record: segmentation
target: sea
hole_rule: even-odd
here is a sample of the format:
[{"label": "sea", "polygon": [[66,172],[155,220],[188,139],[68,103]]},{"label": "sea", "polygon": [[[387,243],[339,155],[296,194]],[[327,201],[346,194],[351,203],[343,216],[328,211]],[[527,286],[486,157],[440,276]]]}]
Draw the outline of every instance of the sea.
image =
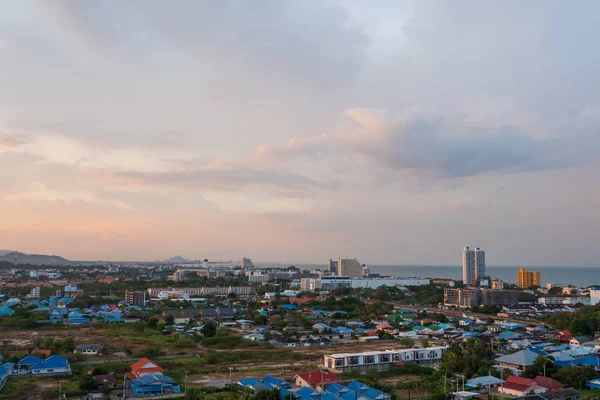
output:
[{"label": "sea", "polygon": [[[527,266],[526,269],[530,271],[539,271],[541,274],[542,285],[549,283],[557,285],[573,285],[577,287],[587,287],[593,285],[600,285],[600,267],[560,267],[556,266],[548,267],[533,267]],[[445,278],[455,279],[459,280],[462,279],[462,266],[413,266],[391,265],[368,265],[372,273],[376,273],[398,277]],[[517,272],[520,267],[508,266],[486,266],[486,273],[492,278],[498,278],[506,282],[516,282],[516,276]],[[310,270],[321,269],[327,269],[327,264],[294,264],[297,268]]]}]

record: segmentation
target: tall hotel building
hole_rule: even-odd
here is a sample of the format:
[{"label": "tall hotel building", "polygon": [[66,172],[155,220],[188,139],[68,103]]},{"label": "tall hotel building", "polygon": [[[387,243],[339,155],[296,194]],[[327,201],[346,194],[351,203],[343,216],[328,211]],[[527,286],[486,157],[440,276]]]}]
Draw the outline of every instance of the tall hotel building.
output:
[{"label": "tall hotel building", "polygon": [[485,252],[478,247],[471,249],[468,247],[464,247],[462,254],[462,262],[463,284],[470,285],[477,283],[481,279],[486,276],[485,263]]}]

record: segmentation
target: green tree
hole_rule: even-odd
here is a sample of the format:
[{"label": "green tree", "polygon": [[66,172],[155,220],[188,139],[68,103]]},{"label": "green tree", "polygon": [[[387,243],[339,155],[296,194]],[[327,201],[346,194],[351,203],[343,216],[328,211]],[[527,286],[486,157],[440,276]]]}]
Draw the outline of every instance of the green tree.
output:
[{"label": "green tree", "polygon": [[167,315],[165,318],[165,325],[170,326],[174,324],[174,316],[172,315]]},{"label": "green tree", "polygon": [[414,339],[408,337],[404,337],[399,339],[399,343],[404,346],[409,347],[409,348],[414,347],[415,342]]},{"label": "green tree", "polygon": [[93,376],[89,375],[85,375],[79,384],[79,386],[80,390],[85,391],[90,391],[98,389],[98,385]]},{"label": "green tree", "polygon": [[216,335],[217,331],[217,327],[215,323],[209,321],[205,323],[202,327],[201,332],[204,337],[212,337]]},{"label": "green tree", "polygon": [[149,327],[153,329],[156,329],[158,324],[158,318],[154,317],[150,317],[147,322]]},{"label": "green tree", "polygon": [[424,338],[420,340],[421,347],[425,348],[430,347],[430,343],[428,339]]},{"label": "green tree", "polygon": [[539,354],[534,361],[533,365],[526,368],[522,375],[523,377],[532,379],[538,376],[552,376],[557,371],[557,367],[553,363],[553,357],[545,357]]},{"label": "green tree", "polygon": [[575,388],[581,389],[585,383],[595,377],[595,372],[593,367],[587,366],[576,366],[563,368],[558,369],[552,376],[552,378],[566,385],[569,385]]}]

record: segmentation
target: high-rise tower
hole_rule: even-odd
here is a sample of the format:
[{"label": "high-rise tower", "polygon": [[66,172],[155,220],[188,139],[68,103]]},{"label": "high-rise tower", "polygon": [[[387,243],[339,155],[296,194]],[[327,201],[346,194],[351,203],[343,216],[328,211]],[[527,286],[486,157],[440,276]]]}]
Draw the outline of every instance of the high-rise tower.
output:
[{"label": "high-rise tower", "polygon": [[462,264],[463,280],[463,284],[468,285],[472,284],[475,278],[475,251],[469,247],[465,247],[462,252]]},{"label": "high-rise tower", "polygon": [[485,261],[485,252],[478,247],[476,247],[474,251],[474,257],[475,267],[474,269],[475,273],[474,280],[478,281],[479,280],[487,276],[486,274]]}]

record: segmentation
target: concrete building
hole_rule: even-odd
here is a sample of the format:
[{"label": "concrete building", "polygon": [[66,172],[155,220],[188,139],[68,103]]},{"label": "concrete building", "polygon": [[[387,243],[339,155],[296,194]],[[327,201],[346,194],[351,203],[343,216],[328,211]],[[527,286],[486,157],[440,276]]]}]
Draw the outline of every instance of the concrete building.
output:
[{"label": "concrete building", "polygon": [[473,288],[465,288],[463,289],[444,289],[444,305],[464,308],[471,307],[476,307],[482,305],[506,305],[517,304],[519,301],[519,291],[500,290]]},{"label": "concrete building", "polygon": [[40,291],[40,287],[38,286],[32,288],[30,294],[30,298],[34,300],[39,300],[41,297]]},{"label": "concrete building", "polygon": [[250,295],[255,292],[255,288],[252,286],[217,286],[213,287],[201,287],[179,288],[151,288],[147,289],[150,299],[159,299],[159,294],[163,293],[168,294],[168,298],[180,298],[184,296],[195,297],[209,295],[218,295],[225,296],[231,293],[235,293],[239,295]]},{"label": "concrete building", "polygon": [[356,259],[350,259],[338,258],[338,271],[337,276],[344,276],[352,278],[363,278],[363,265],[359,263]]},{"label": "concrete building", "polygon": [[462,254],[462,266],[463,284],[468,285],[473,284],[474,280],[476,280],[475,269],[475,253],[473,249],[470,249],[468,246],[463,249]]},{"label": "concrete building", "polygon": [[253,283],[265,283],[269,281],[270,279],[270,274],[261,270],[249,270],[245,272],[248,278],[248,282]]},{"label": "concrete building", "polygon": [[474,279],[479,280],[487,276],[486,273],[485,252],[478,247],[476,247],[474,251]]},{"label": "concrete building", "polygon": [[254,268],[254,265],[250,258],[248,258],[244,257],[241,262],[241,265],[242,269]]},{"label": "concrete building", "polygon": [[338,274],[338,261],[335,261],[331,259],[330,258],[328,266],[328,270],[331,274],[336,275]]},{"label": "concrete building", "polygon": [[444,289],[444,305],[447,306],[461,307],[462,308],[475,307],[479,306],[480,302],[480,293],[479,289],[473,288],[467,288],[463,289]]},{"label": "concrete building", "polygon": [[142,291],[126,291],[125,296],[125,300],[129,305],[133,305],[143,307],[146,305],[146,293]]},{"label": "concrete building", "polygon": [[83,295],[84,291],[82,290],[77,289],[77,286],[71,285],[67,285],[66,287],[65,285],[63,290],[57,290],[56,292],[56,296],[60,298],[75,298],[80,295]]},{"label": "concrete building", "polygon": [[436,347],[418,348],[364,352],[358,353],[341,353],[324,355],[324,367],[328,370],[334,372],[342,372],[352,370],[366,370],[371,368],[375,368],[383,370],[391,368],[398,363],[413,362],[418,364],[434,366],[441,363],[442,355],[448,346],[434,346]]},{"label": "concrete building", "polygon": [[491,305],[495,306],[504,305],[518,304],[520,292],[519,291],[503,290],[481,289],[480,296],[480,305]]},{"label": "concrete building", "polygon": [[358,278],[353,279],[346,276],[325,276],[318,278],[301,278],[301,290],[313,291],[317,289],[328,291],[341,287],[356,288],[377,288],[383,286],[395,287],[398,286],[419,286],[428,285],[432,282],[428,279],[412,278],[399,279],[391,278],[366,278],[362,279]]},{"label": "concrete building", "polygon": [[600,286],[596,286],[596,287],[590,289],[590,305],[595,305],[599,303],[600,303]]},{"label": "concrete building", "polygon": [[491,288],[495,290],[501,290],[504,288],[503,286],[503,282],[501,279],[497,278],[496,278],[491,281]]},{"label": "concrete building", "polygon": [[541,286],[541,273],[536,271],[529,271],[524,268],[520,268],[517,273],[517,286],[520,288],[527,289],[533,286]]}]

